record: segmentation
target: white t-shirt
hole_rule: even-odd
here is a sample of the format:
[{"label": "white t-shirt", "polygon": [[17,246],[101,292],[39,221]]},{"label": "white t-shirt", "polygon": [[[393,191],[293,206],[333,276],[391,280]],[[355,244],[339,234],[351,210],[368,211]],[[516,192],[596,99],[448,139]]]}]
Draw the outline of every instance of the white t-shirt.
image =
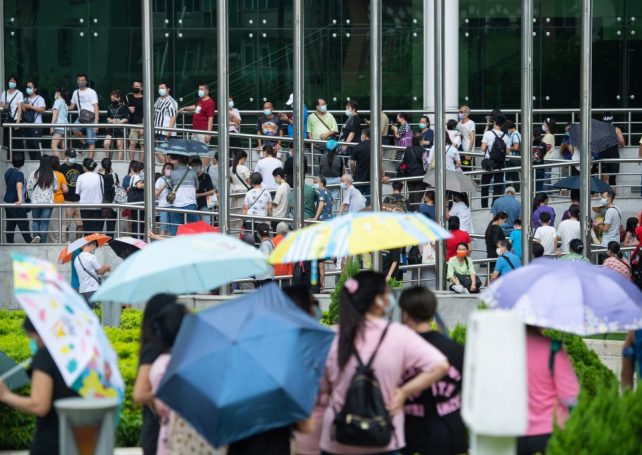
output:
[{"label": "white t-shirt", "polygon": [[[79,112],[84,109],[94,112],[94,104],[98,104],[98,98],[96,92],[91,88],[86,88],[83,90],[78,89],[73,92],[71,101],[75,106],[75,110]],[[94,121],[98,121],[95,118]]]},{"label": "white t-shirt", "polygon": [[555,253],[556,237],[556,232],[554,227],[550,226],[541,226],[536,229],[534,236],[534,239],[539,240],[544,249],[544,255],[551,255]]},{"label": "white t-shirt", "polygon": [[1,93],[0,98],[0,103],[5,104],[9,104],[10,112],[11,112],[11,116],[15,119],[18,106],[24,101],[24,96],[20,90],[16,90],[12,93],[8,93],[6,90]]},{"label": "white t-shirt", "polygon": [[233,109],[228,109],[229,114],[229,120],[228,131],[234,133],[240,133],[237,123],[234,122],[233,119],[238,119],[240,123],[241,117],[239,110],[235,108],[231,108]]},{"label": "white t-shirt", "polygon": [[456,216],[460,219],[460,230],[470,233],[471,231],[470,220],[471,222],[471,213],[470,208],[466,206],[464,202],[458,201],[460,202],[454,202],[449,212],[449,217]]},{"label": "white t-shirt", "polygon": [[79,175],[76,181],[76,189],[75,187],[76,194],[80,196],[79,203],[84,204],[100,204],[103,200],[103,194],[100,175],[95,172],[85,172]]},{"label": "white t-shirt", "polygon": [[[258,249],[267,256],[268,256],[273,252],[275,248],[273,242],[269,239],[267,239],[262,241]],[[265,275],[258,275],[254,278],[258,280],[263,280],[270,279],[274,278],[274,268],[270,265]]]},{"label": "white t-shirt", "polygon": [[347,204],[348,206],[347,210],[350,212],[357,212],[365,208],[366,204],[366,199],[358,189],[351,185],[347,190],[344,191],[343,204]]},{"label": "white t-shirt", "polygon": [[[46,104],[44,98],[38,94],[34,97],[28,97],[24,99],[24,104],[29,104],[37,108],[46,108]],[[35,119],[33,123],[37,124],[42,123],[42,113],[34,111],[35,115]],[[24,111],[23,113],[23,119],[24,117]]]},{"label": "white t-shirt", "polygon": [[[464,152],[468,152],[471,145],[470,137],[470,133],[475,131],[475,124],[471,119],[465,123],[459,122],[458,124],[458,128],[462,135],[461,141],[463,150]],[[474,151],[474,142],[472,146],[471,152]]]},{"label": "white t-shirt", "polygon": [[290,186],[286,182],[282,182],[277,188],[273,201],[272,216],[277,217],[285,217],[287,216],[290,191],[291,191]]},{"label": "white t-shirt", "polygon": [[274,178],[272,174],[274,170],[283,166],[283,163],[279,159],[269,156],[259,160],[255,168],[255,172],[259,172],[262,176],[262,187],[268,190],[273,190],[277,188]]},{"label": "white t-shirt", "polygon": [[490,151],[492,148],[496,135],[499,139],[503,136],[503,140],[505,144],[507,149],[510,147],[510,139],[509,135],[500,130],[492,129],[484,133],[482,140],[482,144],[486,144],[487,148],[485,154],[485,158],[490,158]]},{"label": "white t-shirt", "polygon": [[457,168],[455,164],[456,161],[460,161],[460,157],[458,149],[453,145],[448,145],[446,148],[446,170],[454,172],[461,171],[461,168]]},{"label": "white t-shirt", "polygon": [[569,253],[570,251],[569,245],[571,240],[576,239],[581,239],[580,232],[580,222],[576,220],[570,219],[566,219],[560,223],[557,229],[557,237],[559,237],[561,242],[560,249],[562,253]]},{"label": "white t-shirt", "polygon": [[82,293],[96,291],[99,287],[98,278],[99,280],[98,270],[101,266],[95,256],[96,255],[86,252],[81,252],[74,261],[74,267],[78,276],[79,282],[79,292]]},{"label": "white t-shirt", "polygon": [[248,207],[247,215],[262,216],[268,216],[268,207],[271,201],[270,193],[267,189],[261,187],[257,188],[253,188],[246,193],[244,205]]},{"label": "white t-shirt", "polygon": [[[158,197],[158,207],[169,207],[172,205],[167,202],[167,195],[169,192],[168,180],[170,180],[169,177],[162,176],[158,178],[155,183],[155,190],[159,190],[160,188],[164,188]],[[137,179],[140,181],[140,178]],[[137,177],[139,176],[134,176]],[[133,183],[133,178],[132,181]]]},{"label": "white t-shirt", "polygon": [[[243,192],[247,191],[249,185],[247,182],[251,174],[247,166],[240,164],[236,168],[236,172],[234,172],[233,167],[230,168],[231,181],[231,188],[230,190],[232,193]],[[239,175],[242,180],[244,181],[239,180]]]}]

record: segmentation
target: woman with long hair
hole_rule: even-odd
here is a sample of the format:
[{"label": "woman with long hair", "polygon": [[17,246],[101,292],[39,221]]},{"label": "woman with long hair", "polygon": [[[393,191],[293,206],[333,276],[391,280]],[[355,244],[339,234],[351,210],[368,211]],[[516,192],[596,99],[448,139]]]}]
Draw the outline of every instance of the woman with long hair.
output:
[{"label": "woman with long hair", "polygon": [[[164,208],[171,207],[171,205],[167,200],[167,195],[173,186],[170,178],[171,176],[171,171],[174,170],[174,166],[172,162],[168,162],[163,165],[161,174],[157,179],[155,183],[155,194],[158,204],[158,208]],[[160,222],[159,227],[161,237],[162,236],[167,236],[170,229],[170,213],[166,211],[159,211]]]},{"label": "woman with long hair", "polygon": [[555,221],[556,216],[555,211],[552,207],[548,206],[548,195],[545,193],[537,193],[533,202],[532,224],[533,230],[541,226],[540,220],[540,216],[542,212],[547,212],[551,215],[550,225],[553,226]]},{"label": "woman with long hair", "polygon": [[[116,184],[120,184],[118,175],[113,171],[111,158],[106,157],[101,160],[101,170],[99,174],[102,180],[103,196],[103,202],[114,203]],[[113,236],[115,231],[116,219],[116,211],[109,208],[103,208],[102,215],[105,220],[105,231],[107,235]]]},{"label": "woman with long hair", "polygon": [[[327,359],[325,372],[321,387],[321,393],[330,395],[330,404],[325,412],[320,446],[323,454],[356,454],[395,453],[405,445],[403,405],[408,398],[425,390],[446,374],[449,366],[445,356],[410,329],[400,324],[387,321],[385,317],[394,307],[391,295],[383,274],[371,271],[364,271],[347,280],[340,293],[338,336],[334,340]],[[388,412],[382,411],[382,418],[392,425],[394,433],[387,444],[377,447],[341,444],[333,436],[333,432],[341,422],[336,420],[347,400],[350,385],[360,362],[366,366],[370,361]],[[401,385],[404,373],[411,370],[417,373],[413,379]]]},{"label": "woman with long hair", "polygon": [[461,193],[453,192],[453,202],[447,215],[447,219],[453,216],[459,217],[460,223],[460,229],[471,234],[472,231],[471,218],[471,211],[469,204],[468,195],[465,193]]},{"label": "woman with long hair", "polygon": [[617,241],[612,241],[608,243],[607,249],[607,253],[608,257],[603,261],[602,267],[607,268],[619,273],[627,279],[631,279],[631,268],[627,261],[624,260],[622,252],[620,250],[620,245]]},{"label": "woman with long hair", "polygon": [[[65,176],[62,171],[60,160],[57,155],[51,155],[49,158],[51,162],[54,174],[54,178],[57,180],[59,188],[54,193],[54,204],[64,204],[65,200],[65,194],[67,194],[69,190],[68,183]],[[62,208],[56,206],[53,211],[51,219],[54,219],[54,224],[57,228],[61,225]],[[50,235],[52,243],[58,243],[61,239],[58,229],[54,229]]]},{"label": "woman with long hair", "polygon": [[[27,189],[32,203],[37,204],[54,204],[54,194],[60,187],[58,181],[55,177],[50,158],[47,156],[40,157],[40,164],[30,177],[27,185]],[[48,229],[53,207],[38,207],[32,209],[32,230],[34,234],[34,238],[39,238],[41,242],[47,242]]]},{"label": "woman with long hair", "polygon": [[248,156],[246,152],[242,150],[237,150],[234,155],[232,165],[230,169],[231,187],[230,189],[231,193],[244,193],[251,188],[249,180],[250,174],[251,174],[249,169],[245,164]]},{"label": "woman with long hair", "polygon": [[336,156],[337,148],[336,141],[329,141],[326,144],[326,153],[321,155],[319,162],[319,175],[325,178],[326,184],[333,185],[333,186],[330,190],[333,200],[338,200],[339,196],[339,189],[340,179],[344,172],[344,162],[342,158]]}]

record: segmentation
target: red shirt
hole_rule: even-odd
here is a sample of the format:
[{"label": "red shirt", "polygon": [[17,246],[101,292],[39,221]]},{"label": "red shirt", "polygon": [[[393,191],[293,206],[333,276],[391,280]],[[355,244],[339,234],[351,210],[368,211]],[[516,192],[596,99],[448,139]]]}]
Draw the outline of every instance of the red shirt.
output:
[{"label": "red shirt", "polygon": [[208,130],[208,120],[210,117],[214,117],[215,107],[214,99],[210,98],[206,100],[198,99],[195,112],[193,116],[193,129],[202,130]]},{"label": "red shirt", "polygon": [[447,239],[446,244],[447,251],[446,254],[446,260],[447,260],[456,255],[457,245],[461,243],[469,244],[471,242],[471,238],[467,232],[460,230],[454,230],[450,231],[452,238]]}]

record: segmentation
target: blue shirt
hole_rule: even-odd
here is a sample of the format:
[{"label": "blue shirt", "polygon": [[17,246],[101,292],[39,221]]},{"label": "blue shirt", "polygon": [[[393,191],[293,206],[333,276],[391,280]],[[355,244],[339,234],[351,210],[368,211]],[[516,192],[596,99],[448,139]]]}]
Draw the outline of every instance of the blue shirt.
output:
[{"label": "blue shirt", "polygon": [[521,263],[519,259],[516,255],[511,252],[506,252],[496,260],[495,272],[497,272],[502,276],[506,275],[516,269],[521,267]]},{"label": "blue shirt", "polygon": [[429,141],[432,147],[434,140],[434,132],[431,128],[427,128],[423,130],[422,137],[422,141]]},{"label": "blue shirt", "polygon": [[504,195],[495,201],[492,206],[491,212],[494,216],[503,211],[507,213],[508,217],[507,221],[502,227],[505,236],[507,236],[512,232],[515,220],[520,218],[521,210],[521,204],[515,197],[508,195]]},{"label": "blue shirt", "polygon": [[[303,118],[304,116],[303,127],[304,138],[307,138],[307,128],[308,110],[306,106],[304,104]],[[293,137],[293,125],[288,123],[288,135],[289,137]]]},{"label": "blue shirt", "polygon": [[327,189],[323,188],[319,190],[319,200],[323,200],[324,206],[322,211],[319,217],[320,220],[327,220],[332,218],[332,212],[333,204],[332,197],[330,193]]},{"label": "blue shirt", "polygon": [[509,238],[512,245],[512,253],[517,256],[521,261],[522,257],[522,229],[514,229],[510,234]]},{"label": "blue shirt", "polygon": [[424,203],[421,203],[418,208],[418,212],[426,216],[432,220],[435,220],[435,206],[433,205],[428,205]]},{"label": "blue shirt", "polygon": [[16,168],[14,167],[8,169],[5,173],[4,177],[6,185],[6,191],[4,197],[4,203],[16,203],[18,200],[17,183],[22,183],[23,187],[23,202],[26,202],[24,198],[24,194],[26,190],[25,180],[23,172]]}]

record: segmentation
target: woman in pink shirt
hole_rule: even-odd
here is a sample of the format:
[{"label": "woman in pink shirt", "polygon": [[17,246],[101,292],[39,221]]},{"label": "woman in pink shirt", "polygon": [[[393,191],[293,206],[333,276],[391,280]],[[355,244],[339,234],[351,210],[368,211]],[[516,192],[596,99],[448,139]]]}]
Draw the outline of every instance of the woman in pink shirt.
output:
[{"label": "woman in pink shirt", "polygon": [[[329,395],[329,404],[324,414],[321,444],[322,454],[394,454],[405,446],[403,406],[408,397],[420,393],[445,375],[448,371],[449,365],[444,355],[410,329],[398,323],[388,323],[384,317],[391,304],[390,290],[386,285],[384,275],[374,272],[366,271],[347,281],[340,295],[340,325],[326,362],[326,367],[320,393]],[[335,419],[335,409],[338,413],[343,407],[346,395],[357,366],[355,350],[365,364],[376,353],[372,366],[377,379],[387,408],[392,417],[394,432],[388,445],[383,447],[366,447],[340,444],[333,437],[333,423]],[[403,373],[411,369],[419,372],[415,378],[401,386]]]},{"label": "woman in pink shirt", "polygon": [[576,405],[579,389],[579,383],[569,357],[553,340],[542,335],[540,328],[529,326],[527,330],[527,363],[528,385],[528,426],[526,434],[518,439],[518,455],[527,455],[545,452],[547,444],[553,430],[554,423],[562,428],[568,416],[570,408]]}]

